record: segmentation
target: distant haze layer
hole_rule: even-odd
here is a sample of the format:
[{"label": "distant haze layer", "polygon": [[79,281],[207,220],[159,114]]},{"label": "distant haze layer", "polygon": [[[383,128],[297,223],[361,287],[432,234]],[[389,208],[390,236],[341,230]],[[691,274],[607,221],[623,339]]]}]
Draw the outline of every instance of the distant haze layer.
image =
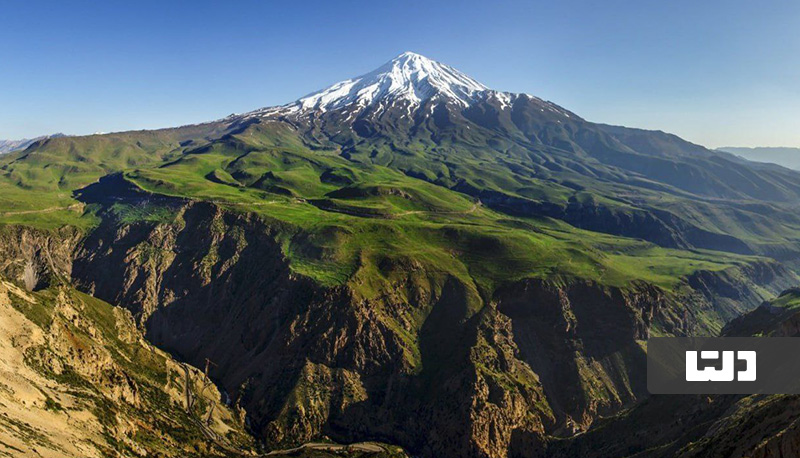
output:
[{"label": "distant haze layer", "polygon": [[752,161],[772,163],[796,170],[800,170],[800,148],[794,147],[723,147],[718,149],[722,151],[737,155]]}]

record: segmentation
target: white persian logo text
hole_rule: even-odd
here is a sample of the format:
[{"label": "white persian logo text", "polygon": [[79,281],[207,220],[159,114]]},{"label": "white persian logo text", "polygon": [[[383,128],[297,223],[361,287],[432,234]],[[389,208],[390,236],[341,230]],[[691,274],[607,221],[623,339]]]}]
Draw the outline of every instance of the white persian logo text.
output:
[{"label": "white persian logo text", "polygon": [[[722,366],[719,370],[708,366],[703,369],[698,369],[698,351],[686,351],[686,381],[713,381],[717,382],[734,381],[734,376],[737,375],[736,380],[741,381],[756,381],[756,351],[722,351]],[[720,351],[700,351],[702,359],[718,359]],[[734,352],[738,360],[742,360],[746,362],[746,369],[738,371],[735,375],[734,360]]]}]

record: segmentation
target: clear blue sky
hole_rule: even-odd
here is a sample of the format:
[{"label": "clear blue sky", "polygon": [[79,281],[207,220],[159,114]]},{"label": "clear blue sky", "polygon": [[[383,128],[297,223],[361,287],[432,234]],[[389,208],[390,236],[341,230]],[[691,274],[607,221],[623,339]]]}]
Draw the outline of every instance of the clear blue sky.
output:
[{"label": "clear blue sky", "polygon": [[74,134],[171,126],[216,119],[232,113],[285,103],[337,81],[369,71],[407,49],[454,66],[495,89],[530,93],[553,101],[593,121],[664,130],[708,146],[735,145],[800,146],[800,0],[551,1],[415,1],[393,2],[361,1],[134,1],[110,0],[105,2],[2,0],[0,12],[0,138],[20,138],[55,132]]}]

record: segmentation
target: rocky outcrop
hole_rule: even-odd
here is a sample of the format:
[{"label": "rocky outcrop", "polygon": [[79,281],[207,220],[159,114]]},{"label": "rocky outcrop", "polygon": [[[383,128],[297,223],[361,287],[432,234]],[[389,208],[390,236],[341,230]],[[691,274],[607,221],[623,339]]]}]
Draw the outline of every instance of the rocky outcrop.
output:
[{"label": "rocky outcrop", "polygon": [[24,282],[26,269],[33,269],[37,281],[33,282],[31,289],[39,289],[49,286],[69,282],[71,277],[73,254],[82,237],[81,231],[71,227],[65,227],[49,230],[32,228],[21,226],[0,226],[0,253],[4,254],[0,260],[0,275]]},{"label": "rocky outcrop", "polygon": [[510,318],[514,328],[514,336],[521,353],[520,358],[527,363],[541,379],[547,401],[556,414],[556,429],[551,434],[567,436],[586,429],[598,415],[611,413],[647,395],[643,370],[646,355],[642,342],[647,339],[650,326],[666,303],[665,294],[657,288],[643,284],[628,290],[605,287],[587,281],[571,281],[561,284],[537,280],[528,280],[499,290],[495,297],[498,302],[498,309]]},{"label": "rocky outcrop", "polygon": [[[391,294],[375,298],[363,298],[348,287],[324,288],[291,272],[270,227],[254,217],[226,212],[205,203],[184,206],[173,225],[128,225],[106,224],[88,236],[76,254],[74,279],[88,292],[131,309],[153,342],[199,366],[207,358],[216,363],[210,373],[232,396],[240,396],[254,430],[271,444],[294,444],[326,434],[343,442],[377,438],[401,444],[430,455],[456,451],[473,456],[503,456],[514,433],[540,437],[557,422],[535,373],[520,357],[511,319],[492,307],[474,315],[466,308],[468,288],[453,277],[431,290],[412,278],[416,266],[383,266],[404,271],[410,299]],[[403,307],[426,316],[419,328],[396,312]]]},{"label": "rocky outcrop", "polygon": [[[758,307],[763,301],[784,290],[796,285],[798,280],[794,273],[779,263],[763,259],[753,261],[720,271],[699,270],[688,276],[685,280],[692,293],[687,297],[691,303],[706,303],[710,306],[708,311],[718,315],[718,323],[726,323],[735,318]],[[755,283],[769,292],[766,298],[763,293],[752,287]]]},{"label": "rocky outcrop", "polygon": [[[241,403],[250,414],[253,429],[276,444],[288,444],[318,436],[324,419],[349,405],[340,400],[336,409],[328,401],[312,402],[305,396],[343,397],[342,391],[361,390],[359,377],[368,377],[377,372],[398,372],[404,370],[402,340],[379,321],[367,303],[356,301],[345,288],[326,289],[291,273],[270,228],[253,217],[223,211],[210,204],[191,204],[181,210],[174,225],[102,226],[87,238],[76,256],[74,277],[81,286],[96,296],[131,308],[151,341],[200,367],[208,359],[215,363],[210,372],[232,396],[241,396]],[[316,386],[301,388],[306,379],[331,381],[333,388],[323,383],[325,395]]]},{"label": "rocky outcrop", "polygon": [[[557,457],[580,456],[595,457],[608,456],[697,457],[717,456],[736,457],[781,457],[796,456],[800,450],[800,431],[797,426],[800,412],[800,398],[796,395],[699,395],[677,396],[655,395],[619,415],[597,422],[587,433],[561,441],[550,441],[543,448],[545,455]],[[793,287],[771,301],[765,301],[760,307],[730,322],[723,330],[723,336],[744,337],[756,335],[782,337],[797,337],[800,333],[798,306],[800,302],[800,290]]]},{"label": "rocky outcrop", "polygon": [[722,418],[714,422],[702,438],[685,446],[677,455],[683,457],[694,457],[717,456],[760,458],[797,456],[800,451],[800,424],[797,419],[800,414],[800,396],[767,396],[763,395],[745,397],[734,404]]}]

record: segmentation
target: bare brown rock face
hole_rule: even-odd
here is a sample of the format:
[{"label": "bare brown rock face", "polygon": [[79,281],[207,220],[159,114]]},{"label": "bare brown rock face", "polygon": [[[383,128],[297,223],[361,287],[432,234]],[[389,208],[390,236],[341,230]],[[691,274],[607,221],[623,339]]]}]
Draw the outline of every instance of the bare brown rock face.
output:
[{"label": "bare brown rock face", "polygon": [[26,269],[31,269],[36,279],[29,289],[37,289],[64,281],[68,281],[71,277],[73,254],[81,239],[82,235],[78,230],[68,227],[52,230],[38,230],[16,226],[5,226],[0,231],[0,253],[4,254],[0,262],[0,272],[8,278],[23,281],[26,275]]},{"label": "bare brown rock face", "polygon": [[[213,385],[205,382],[200,371],[173,360],[169,355],[146,342],[135,326],[130,313],[80,293],[65,285],[31,293],[0,276],[0,406],[0,453],[4,456],[79,457],[143,457],[147,456],[180,457],[229,456],[231,451],[248,452],[252,441],[231,410],[220,402],[221,395]],[[185,393],[190,393],[195,402],[190,411],[183,403]]]},{"label": "bare brown rock face", "polygon": [[641,343],[648,338],[648,331],[654,317],[665,304],[664,293],[654,287],[642,285],[630,291],[602,287],[590,282],[581,282],[559,285],[537,280],[524,282],[498,291],[499,309],[514,322],[515,338],[521,351],[521,357],[541,378],[549,403],[556,413],[559,427],[555,434],[569,435],[586,429],[598,414],[607,414],[646,396],[646,381],[640,369],[645,365],[646,353]]},{"label": "bare brown rock face", "polygon": [[[323,433],[347,442],[373,437],[409,444],[433,454],[450,449],[483,456],[500,456],[516,426],[536,434],[544,431],[538,411],[548,412],[534,373],[517,359],[509,320],[492,309],[468,317],[464,286],[451,278],[439,292],[416,291],[419,303],[398,305],[432,309],[419,335],[420,349],[411,347],[378,311],[377,301],[358,297],[346,287],[324,288],[291,274],[268,227],[247,217],[219,211],[215,206],[201,204],[185,207],[179,225],[150,227],[104,227],[88,237],[76,256],[74,276],[92,294],[127,306],[135,313],[152,341],[199,366],[207,357],[218,364],[211,373],[234,397],[240,392],[255,431],[272,444],[290,444],[310,440]],[[407,357],[412,353],[422,353],[419,360]],[[507,336],[500,342],[501,330]]]}]

